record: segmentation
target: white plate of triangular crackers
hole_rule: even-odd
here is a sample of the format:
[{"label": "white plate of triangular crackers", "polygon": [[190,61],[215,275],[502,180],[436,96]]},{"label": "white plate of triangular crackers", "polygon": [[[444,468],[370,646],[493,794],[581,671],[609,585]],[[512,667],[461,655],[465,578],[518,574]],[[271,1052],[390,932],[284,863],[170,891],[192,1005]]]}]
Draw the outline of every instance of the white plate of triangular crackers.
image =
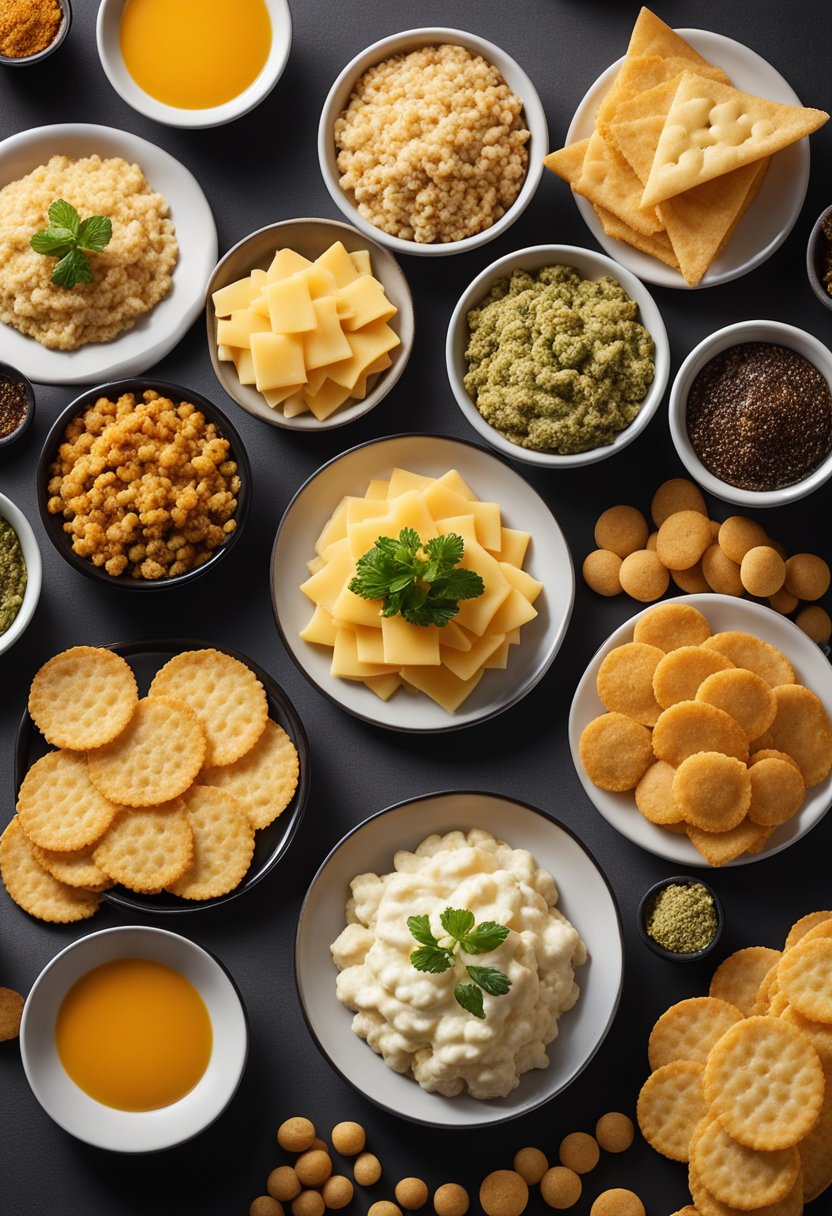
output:
[{"label": "white plate of triangular crackers", "polygon": [[599,244],[616,260],[647,282],[677,288],[714,286],[742,276],[763,263],[786,239],[800,213],[808,184],[810,156],[807,136],[827,119],[823,111],[803,107],[789,84],[767,61],[746,46],[719,34],[700,30],[672,30],[646,9],[641,10],[626,54],[598,78],[581,101],[566,136],[565,147],[546,157],[547,167],[570,183],[580,212]]}]

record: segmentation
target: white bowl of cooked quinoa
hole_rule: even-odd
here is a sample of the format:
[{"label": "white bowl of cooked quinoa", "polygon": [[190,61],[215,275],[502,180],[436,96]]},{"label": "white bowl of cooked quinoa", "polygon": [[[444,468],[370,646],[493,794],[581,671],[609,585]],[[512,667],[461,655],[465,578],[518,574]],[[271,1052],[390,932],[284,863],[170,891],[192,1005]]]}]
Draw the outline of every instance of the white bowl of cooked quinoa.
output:
[{"label": "white bowl of cooked quinoa", "polygon": [[406,31],[377,41],[350,61],[335,81],[324,103],[318,130],[318,155],[324,182],[337,206],[358,229],[399,253],[442,256],[470,250],[497,237],[517,219],[529,203],[540,180],[548,136],[545,112],[533,84],[518,63],[493,43],[458,29],[431,27]]},{"label": "white bowl of cooked quinoa", "polygon": [[497,450],[514,460],[547,468],[569,468],[590,464],[613,456],[645,430],[663,398],[670,367],[669,343],[660,311],[641,281],[607,256],[574,246],[542,245],[520,250],[498,259],[477,276],[462,295],[452,314],[446,341],[446,368],[455,399],[469,423]]}]

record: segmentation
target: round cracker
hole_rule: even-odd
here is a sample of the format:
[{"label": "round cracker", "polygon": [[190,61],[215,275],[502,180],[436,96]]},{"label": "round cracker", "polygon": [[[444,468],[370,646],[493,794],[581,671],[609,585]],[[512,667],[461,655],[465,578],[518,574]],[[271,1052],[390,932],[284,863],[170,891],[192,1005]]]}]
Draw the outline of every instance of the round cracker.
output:
[{"label": "round cracker", "polygon": [[694,700],[701,684],[711,675],[719,671],[733,669],[733,664],[729,659],[715,651],[697,645],[678,647],[666,654],[655,670],[653,681],[653,692],[662,709],[685,700]]},{"label": "round cracker", "polygon": [[736,951],[723,960],[712,976],[708,994],[729,1003],[748,1016],[755,1012],[755,1004],[760,985],[770,969],[778,963],[781,956],[779,951],[763,946],[751,946]]},{"label": "round cracker", "polygon": [[242,757],[230,765],[205,769],[201,776],[202,783],[227,790],[236,797],[249,821],[255,829],[265,828],[277,818],[290,803],[297,787],[299,776],[299,759],[297,749],[289,736],[281,726],[269,719],[263,732],[254,747]]},{"label": "round cracker", "polygon": [[25,911],[41,920],[56,923],[68,923],[85,919],[93,915],[100,903],[100,895],[70,887],[56,880],[40,866],[34,854],[33,846],[21,828],[17,816],[11,820],[0,839],[0,876],[11,899]]},{"label": "round cracker", "polygon": [[745,762],[748,755],[748,739],[739,724],[725,711],[698,701],[683,701],[671,706],[660,714],[653,733],[653,747],[656,757],[678,768],[687,758],[699,752],[719,752]]},{"label": "round cracker", "polygon": [[752,821],[763,825],[776,826],[787,821],[798,812],[804,801],[805,788],[801,774],[797,766],[777,758],[763,758],[748,768],[751,790],[751,801],[748,813]]},{"label": "round cracker", "polygon": [[794,670],[789,660],[780,650],[755,636],[743,631],[724,631],[713,635],[703,642],[706,647],[714,649],[726,656],[738,667],[752,671],[773,687],[785,684],[793,684],[795,680]]},{"label": "round cracker", "polygon": [[707,620],[702,613],[690,605],[674,601],[655,606],[637,620],[634,627],[634,641],[653,645],[664,651],[669,652],[681,646],[695,646],[702,643],[711,636],[711,630]]},{"label": "round cracker", "polygon": [[645,726],[654,727],[661,710],[653,691],[653,679],[656,668],[665,655],[659,648],[647,644],[634,642],[616,647],[604,657],[597,675],[597,693],[606,709],[622,713]]},{"label": "round cracker", "polygon": [[695,699],[722,709],[737,720],[749,739],[755,739],[765,732],[773,722],[777,711],[777,702],[771,686],[753,672],[743,668],[735,668],[715,673],[704,680],[697,691]]},{"label": "round cracker", "polygon": [[720,999],[708,996],[686,999],[668,1008],[656,1022],[648,1040],[648,1060],[653,1070],[678,1060],[686,1060],[704,1065],[711,1048],[729,1028],[742,1019],[744,1015],[738,1008]]},{"label": "round cracker", "polygon": [[784,953],[778,968],[778,988],[787,998],[790,1005],[807,1019],[824,1023],[832,1023],[832,939],[819,936],[811,940],[808,936],[792,948]]},{"label": "round cracker", "polygon": [[94,863],[114,881],[136,892],[155,893],[176,880],[190,865],[193,855],[193,832],[181,800],[177,800],[164,806],[126,808],[119,814],[94,852]]},{"label": "round cracker", "polygon": [[816,926],[832,919],[832,910],[818,910],[805,915],[793,924],[786,938],[784,949],[789,950],[801,940],[805,934]]},{"label": "round cracker", "polygon": [[657,1152],[675,1161],[688,1161],[692,1134],[707,1112],[702,1083],[704,1067],[701,1063],[680,1060],[665,1065],[653,1072],[647,1079],[640,1092],[637,1103],[637,1121],[644,1137]]},{"label": "round cracker", "polygon": [[207,740],[206,765],[211,766],[231,764],[254,746],[264,729],[268,714],[268,703],[264,688],[250,668],[235,658],[215,648],[183,652],[173,657],[157,673],[149,689],[149,696],[163,696],[188,704],[203,726]]},{"label": "round cracker", "polygon": [[795,760],[785,752],[770,748],[761,748],[758,750],[753,751],[749,757],[748,764],[750,767],[762,760],[767,759],[778,759],[790,764],[800,773],[799,766]]},{"label": "round cracker", "polygon": [[757,741],[759,747],[777,749],[793,757],[798,765],[807,788],[821,783],[832,769],[832,724],[820,699],[807,687],[795,684],[783,684],[774,689],[777,706],[776,716],[770,727]]},{"label": "round cracker", "polygon": [[764,1151],[772,1151],[793,1146],[810,1130],[819,1113],[824,1098],[824,1076],[818,1055],[807,1038],[783,1019],[767,1016],[753,1016],[731,1027],[713,1047],[705,1065],[704,1090],[712,1113],[732,1137],[748,1147]]},{"label": "round cracker", "polygon": [[[711,1194],[705,1186],[697,1170],[691,1165],[688,1178],[691,1197],[694,1199],[698,1216],[743,1216],[743,1210],[724,1203]],[[803,1208],[802,1175],[799,1174],[793,1188],[785,1198],[776,1203],[753,1210],[756,1216],[802,1216]]]},{"label": "round cracker", "polygon": [[107,649],[88,646],[76,646],[56,655],[41,667],[33,679],[29,694],[28,707],[31,717],[49,743],[56,747],[83,751],[100,747],[116,738],[129,722],[138,701],[137,684],[131,668],[122,657]]},{"label": "round cracker", "polygon": [[580,757],[590,780],[602,789],[617,792],[634,789],[648,767],[654,760],[649,729],[619,712],[610,712],[596,718],[585,727],[579,742]]},{"label": "round cracker", "polygon": [[771,1002],[777,991],[778,981],[777,977],[780,959],[779,957],[762,978],[752,1009],[754,1015],[766,1014],[769,1010]]},{"label": "round cracker", "polygon": [[24,1002],[23,996],[15,990],[0,986],[0,1041],[8,1041],[18,1037]]},{"label": "round cracker", "polygon": [[667,826],[683,822],[683,814],[673,796],[673,781],[676,771],[672,766],[663,761],[656,761],[646,771],[635,788],[635,799],[637,807],[647,820],[661,826]]},{"label": "round cracker", "polygon": [[828,1186],[832,1185],[832,1082],[829,1081],[823,1106],[815,1124],[809,1133],[798,1145],[803,1171],[803,1198],[807,1203],[817,1198]]},{"label": "round cracker", "polygon": [[155,696],[141,699],[128,726],[116,740],[88,756],[89,777],[100,792],[115,802],[134,807],[159,805],[175,799],[192,784],[204,762],[206,750],[205,734],[195,714],[186,704]]},{"label": "round cracker", "polygon": [[746,852],[754,854],[762,851],[773,829],[753,823],[746,817],[736,826],[726,831],[712,833],[693,824],[687,824],[687,833],[689,840],[711,866],[718,867],[728,863]]},{"label": "round cracker", "polygon": [[27,772],[19,791],[17,809],[21,828],[32,842],[44,848],[62,852],[69,852],[82,849],[98,840],[108,828],[120,807],[94,787],[90,780],[86,758],[82,753],[61,750],[50,752],[36,761]]},{"label": "round cracker", "polygon": [[761,1152],[738,1143],[722,1128],[718,1120],[712,1119],[698,1129],[691,1146],[691,1165],[710,1194],[721,1202],[744,1211],[755,1209],[784,1200],[792,1190],[799,1176],[801,1165],[800,1155],[796,1146],[771,1152]]},{"label": "round cracker", "polygon": [[227,791],[206,785],[194,785],[181,799],[193,832],[195,853],[188,867],[175,881],[167,884],[167,889],[182,898],[200,900],[214,898],[233,890],[240,882],[249,868],[254,852],[254,830],[237,799]]},{"label": "round cracker", "polygon": [[59,852],[34,845],[33,850],[38,863],[53,877],[69,886],[94,891],[104,890],[113,885],[111,879],[95,865],[93,860],[94,844],[83,850],[68,852]]},{"label": "round cracker", "polygon": [[[832,1095],[832,1036],[832,1024],[816,1021],[806,1018],[790,1005],[786,999],[784,1004],[779,999],[782,994],[778,992],[772,1000],[772,1015],[782,1018],[798,1029],[809,1039],[819,1056],[825,1074],[827,1094]],[[776,1004],[777,1012],[773,1013]]]},{"label": "round cracker", "polygon": [[748,769],[742,761],[717,751],[700,751],[686,758],[679,766],[674,777],[673,796],[687,822],[708,832],[726,832],[738,826],[745,817],[751,802],[751,782]]}]

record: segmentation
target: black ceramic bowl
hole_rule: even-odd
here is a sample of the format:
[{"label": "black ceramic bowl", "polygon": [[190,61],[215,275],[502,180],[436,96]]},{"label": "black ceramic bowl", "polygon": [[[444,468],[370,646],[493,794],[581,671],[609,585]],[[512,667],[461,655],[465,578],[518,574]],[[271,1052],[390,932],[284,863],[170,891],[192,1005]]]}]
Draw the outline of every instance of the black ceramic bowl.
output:
[{"label": "black ceramic bowl", "polygon": [[21,67],[30,66],[41,62],[52,54],[64,41],[69,31],[72,20],[72,12],[70,0],[57,0],[62,11],[62,21],[55,36],[48,46],[38,53],[23,57],[11,57],[0,54],[0,66]]},{"label": "black ceramic bowl", "polygon": [[[194,581],[221,563],[236,543],[244,526],[250,499],[251,469],[241,437],[227,416],[215,405],[199,393],[175,384],[149,377],[141,377],[107,382],[84,391],[60,414],[49,431],[38,462],[36,478],[39,511],[47,536],[63,558],[79,572],[101,584],[137,592],[160,591]],[[114,397],[130,392],[139,396],[149,388],[176,401],[188,401],[195,405],[230,443],[230,455],[237,463],[241,483],[236,511],[233,516],[237,524],[236,530],[221,544],[203,564],[177,576],[152,581],[108,574],[103,568],[93,565],[92,561],[75,553],[63,528],[63,515],[51,515],[47,509],[49,471],[69,422],[101,396]]]},{"label": "black ceramic bowl", "polygon": [[[639,932],[645,944],[660,958],[674,962],[688,962],[701,960],[714,949],[722,933],[724,922],[724,912],[721,902],[712,887],[700,877],[676,875],[664,879],[651,886],[640,901],[637,919]],[[686,886],[699,885],[703,886],[712,898],[717,916],[716,929],[712,938],[706,947],[699,951],[686,953],[671,951],[663,947],[648,934],[646,928],[647,912],[653,899],[665,888],[672,885]]]},{"label": "black ceramic bowl", "polygon": [[22,384],[27,402],[26,412],[20,424],[10,433],[0,438],[0,450],[12,444],[24,434],[30,426],[34,416],[35,408],[35,396],[32,384],[26,376],[15,367],[4,362],[0,361],[0,377],[4,377]]},{"label": "black ceramic bowl", "polygon": [[832,205],[823,211],[816,221],[811,231],[807,247],[806,263],[807,273],[810,285],[816,297],[827,309],[832,310],[832,296],[823,281],[824,265],[824,255],[830,243],[829,238],[823,233],[822,224],[832,218]]}]

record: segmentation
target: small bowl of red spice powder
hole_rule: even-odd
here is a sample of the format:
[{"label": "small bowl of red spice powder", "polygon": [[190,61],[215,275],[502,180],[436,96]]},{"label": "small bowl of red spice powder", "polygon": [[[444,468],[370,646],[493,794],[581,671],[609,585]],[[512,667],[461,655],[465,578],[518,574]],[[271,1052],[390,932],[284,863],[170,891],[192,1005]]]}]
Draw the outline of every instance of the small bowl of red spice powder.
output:
[{"label": "small bowl of red spice powder", "polygon": [[832,351],[807,332],[777,321],[753,320],[727,326],[704,339],[685,359],[673,383],[669,404],[669,421],[674,446],[690,474],[705,490],[730,503],[751,508],[777,507],[809,495],[832,476]]},{"label": "small bowl of red spice powder", "polygon": [[35,397],[32,385],[28,378],[13,366],[0,361],[0,451],[20,438],[29,427],[33,419],[35,408]]},{"label": "small bowl of red spice powder", "polygon": [[68,34],[72,19],[71,0],[0,0],[0,66],[30,66],[43,60],[56,51]]}]

